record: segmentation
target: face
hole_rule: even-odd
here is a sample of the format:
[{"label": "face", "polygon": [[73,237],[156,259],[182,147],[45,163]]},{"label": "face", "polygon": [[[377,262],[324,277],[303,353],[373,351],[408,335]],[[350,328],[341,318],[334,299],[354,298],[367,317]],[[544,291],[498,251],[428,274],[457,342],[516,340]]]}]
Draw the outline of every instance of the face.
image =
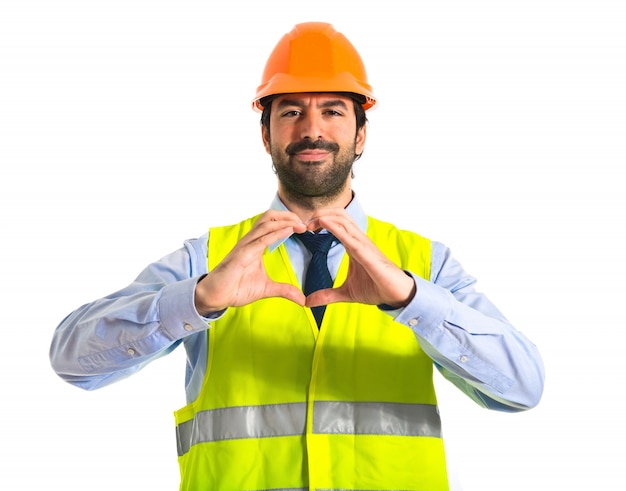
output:
[{"label": "face", "polygon": [[308,207],[330,202],[343,193],[351,193],[349,184],[355,156],[363,151],[365,140],[365,126],[357,131],[353,102],[349,97],[329,93],[319,94],[287,94],[273,99],[270,120],[270,130],[263,126],[263,140],[266,150],[271,156],[279,181],[279,192],[282,197]]}]

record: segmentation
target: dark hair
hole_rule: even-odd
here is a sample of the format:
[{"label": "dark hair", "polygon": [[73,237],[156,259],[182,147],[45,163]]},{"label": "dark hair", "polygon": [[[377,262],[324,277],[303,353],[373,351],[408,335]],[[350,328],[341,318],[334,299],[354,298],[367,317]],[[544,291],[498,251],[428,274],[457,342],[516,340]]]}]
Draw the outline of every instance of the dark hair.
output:
[{"label": "dark hair", "polygon": [[[362,105],[365,101],[365,98],[359,94],[339,92],[338,94],[349,97],[353,100],[356,119],[357,131],[361,129],[368,121]],[[271,95],[261,99],[260,102],[263,107],[263,109],[260,122],[262,126],[265,126],[269,133],[270,126],[271,104],[273,99],[279,95]]]}]

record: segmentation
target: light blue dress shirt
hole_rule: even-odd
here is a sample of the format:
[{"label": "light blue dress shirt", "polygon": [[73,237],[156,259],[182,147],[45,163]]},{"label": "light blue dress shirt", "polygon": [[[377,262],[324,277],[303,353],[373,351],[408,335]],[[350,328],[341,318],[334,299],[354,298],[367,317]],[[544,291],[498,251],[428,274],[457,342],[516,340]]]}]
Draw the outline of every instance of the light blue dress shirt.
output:
[{"label": "light blue dress shirt", "polygon": [[[97,389],[131,375],[156,359],[169,353],[182,343],[187,351],[186,392],[188,402],[195,400],[201,387],[206,369],[209,319],[200,316],[194,306],[195,285],[207,271],[208,233],[196,239],[185,241],[184,246],[144,269],[133,283],[125,288],[79,308],[63,320],[54,333],[50,353],[53,368],[67,382],[88,390]],[[412,330],[424,351],[431,357],[441,374],[481,406],[504,411],[517,411],[532,408],[539,402],[543,390],[544,366],[536,346],[512,326],[484,294],[475,291],[475,279],[466,273],[442,243],[432,242],[430,282],[412,274],[417,286],[415,297],[405,308],[387,312],[398,322]],[[283,242],[300,283],[311,253],[297,240],[289,238]],[[356,196],[346,210],[361,229],[366,230],[367,217]],[[335,243],[329,253],[329,269],[334,279],[345,250],[340,243]],[[272,203],[272,209],[286,209],[277,196]]]}]

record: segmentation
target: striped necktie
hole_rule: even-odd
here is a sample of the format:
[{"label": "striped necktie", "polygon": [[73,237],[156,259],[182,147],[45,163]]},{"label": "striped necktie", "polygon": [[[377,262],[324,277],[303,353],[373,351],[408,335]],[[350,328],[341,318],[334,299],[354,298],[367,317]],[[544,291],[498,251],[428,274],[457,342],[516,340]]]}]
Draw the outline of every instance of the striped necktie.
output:
[{"label": "striped necktie", "polygon": [[[327,256],[332,243],[336,239],[331,233],[317,234],[306,232],[302,234],[294,234],[294,236],[303,243],[312,254],[312,257],[306,272],[303,291],[307,296],[315,291],[332,287],[333,283],[327,264]],[[320,328],[326,306],[312,307],[313,314]]]}]

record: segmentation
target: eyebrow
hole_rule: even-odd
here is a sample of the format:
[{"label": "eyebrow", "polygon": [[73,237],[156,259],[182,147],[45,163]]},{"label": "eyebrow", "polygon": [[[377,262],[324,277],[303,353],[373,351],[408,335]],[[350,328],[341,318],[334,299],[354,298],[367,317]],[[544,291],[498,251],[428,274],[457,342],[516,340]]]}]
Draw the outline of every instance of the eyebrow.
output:
[{"label": "eyebrow", "polygon": [[[303,107],[306,105],[302,99],[290,98],[286,98],[279,101],[277,109],[282,109],[289,106]],[[318,107],[323,109],[333,107],[339,107],[346,110],[349,109],[345,102],[341,99],[330,99],[322,102]]]}]

